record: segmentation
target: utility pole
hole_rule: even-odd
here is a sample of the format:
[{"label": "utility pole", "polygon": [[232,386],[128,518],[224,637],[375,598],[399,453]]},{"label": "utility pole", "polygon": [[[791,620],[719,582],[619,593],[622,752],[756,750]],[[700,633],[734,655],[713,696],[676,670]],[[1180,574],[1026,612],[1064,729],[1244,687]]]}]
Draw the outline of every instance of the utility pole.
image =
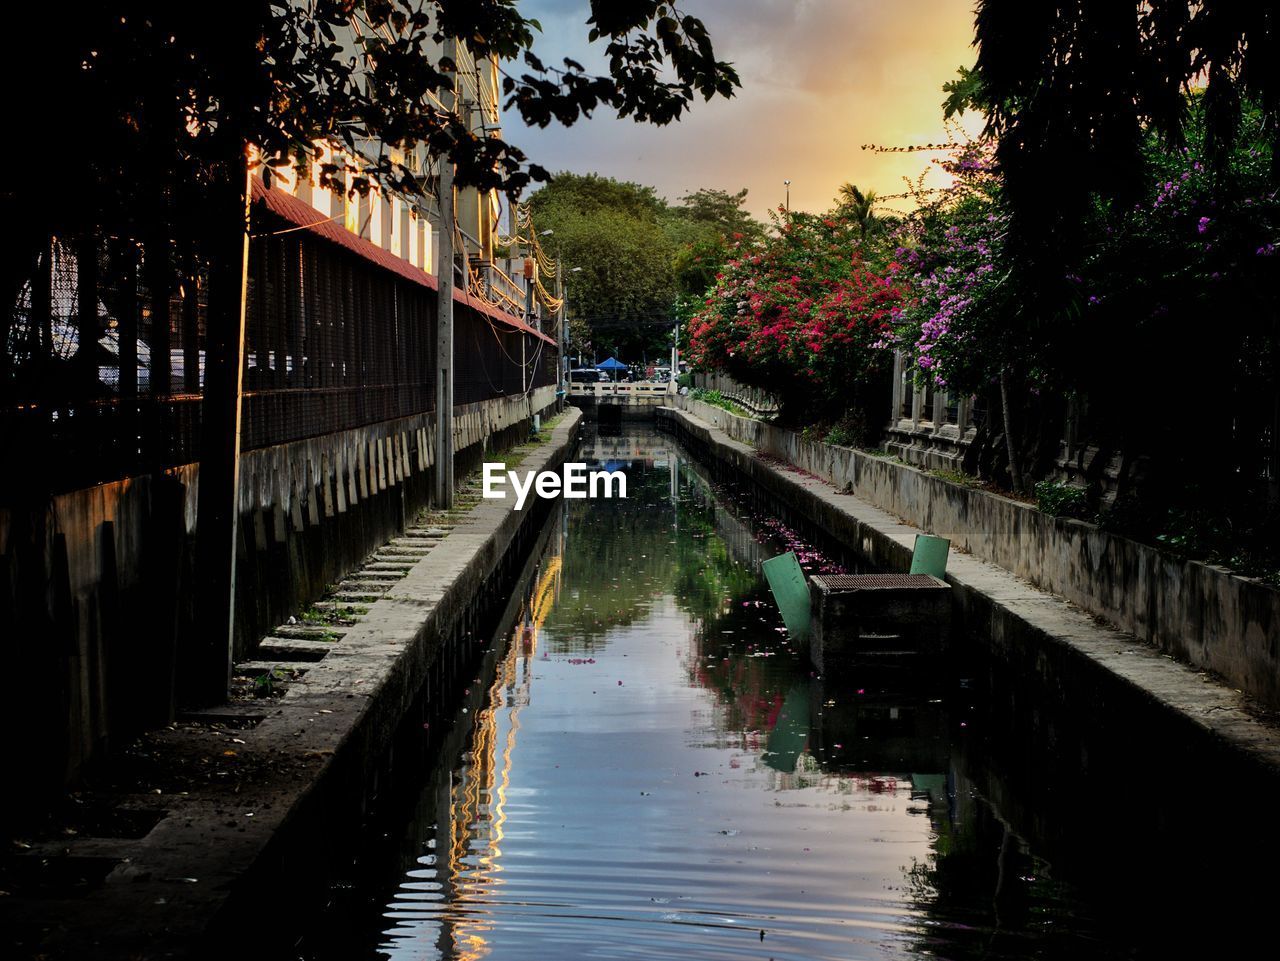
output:
[{"label": "utility pole", "polygon": [[674,323],[673,340],[671,355],[671,380],[672,384],[676,383],[679,371],[678,365],[679,361],[679,350],[678,346],[679,332],[679,319],[677,316]]},{"label": "utility pole", "polygon": [[227,223],[215,223],[212,247],[210,289],[201,420],[202,435],[197,509],[195,659],[188,699],[203,707],[225,702],[230,681],[234,643],[240,447],[250,215],[250,187],[247,145],[240,141],[238,156],[228,161],[213,188],[215,216],[225,216]]},{"label": "utility pole", "polygon": [[[453,426],[454,392],[453,369],[454,245],[455,217],[453,167],[450,157],[446,151],[439,157],[440,241],[438,255],[436,366],[436,429],[434,458],[435,474],[434,502],[437,508],[447,509],[453,506],[454,480],[454,449]],[[452,61],[456,56],[455,41],[446,39],[443,54]],[[456,110],[458,106],[455,75],[450,107]]]},{"label": "utility pole", "polygon": [[438,508],[451,508],[453,503],[454,472],[453,411],[454,404],[453,359],[454,227],[454,197],[452,161],[446,154],[440,157],[440,202],[441,226],[438,256],[438,284],[436,358],[436,403],[435,474],[435,503]]}]

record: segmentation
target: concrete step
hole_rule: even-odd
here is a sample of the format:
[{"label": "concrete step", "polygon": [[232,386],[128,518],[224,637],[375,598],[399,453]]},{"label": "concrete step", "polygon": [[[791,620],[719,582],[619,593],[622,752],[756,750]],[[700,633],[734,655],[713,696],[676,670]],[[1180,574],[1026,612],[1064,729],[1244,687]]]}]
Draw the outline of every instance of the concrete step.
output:
[{"label": "concrete step", "polygon": [[256,660],[307,661],[318,661],[335,648],[335,642],[311,641],[298,639],[269,636],[261,641],[256,652]]},{"label": "concrete step", "polygon": [[346,629],[339,625],[314,625],[303,623],[278,625],[272,632],[274,636],[311,640],[330,641],[335,640],[334,635],[342,636]]},{"label": "concrete step", "polygon": [[409,528],[404,531],[401,537],[391,539],[390,544],[408,544],[419,543],[423,541],[439,541],[449,532],[434,528]]},{"label": "concrete step", "polygon": [[405,560],[381,560],[375,559],[363,566],[362,571],[366,573],[391,573],[398,572],[402,575],[412,569],[417,561]]},{"label": "concrete step", "polygon": [[239,728],[252,728],[265,719],[264,707],[262,703],[240,705],[228,704],[215,708],[178,711],[174,719],[181,722],[190,722]]},{"label": "concrete step", "polygon": [[388,543],[390,547],[412,547],[423,548],[429,551],[439,545],[441,539],[437,537],[428,538],[410,535],[403,538],[394,539]]},{"label": "concrete step", "polygon": [[307,668],[293,663],[282,663],[277,661],[257,660],[248,660],[236,664],[233,671],[233,675],[243,676],[255,678],[262,675],[278,671],[284,676],[279,679],[282,683],[306,674]]},{"label": "concrete step", "polygon": [[402,579],[407,571],[408,567],[400,567],[390,568],[365,565],[353,576],[352,581],[365,582],[393,582]]},{"label": "concrete step", "polygon": [[367,590],[350,590],[340,589],[331,596],[330,600],[340,605],[358,605],[366,607],[380,599],[383,591],[372,592]]},{"label": "concrete step", "polygon": [[355,592],[371,594],[378,597],[392,587],[395,581],[368,579],[357,576],[339,583],[333,596],[337,597],[347,593]]},{"label": "concrete step", "polygon": [[[333,597],[313,603],[312,608],[318,612],[327,613],[336,613],[340,615],[355,618],[366,612],[368,604],[340,599]],[[334,629],[341,630],[345,628],[336,625]]]}]

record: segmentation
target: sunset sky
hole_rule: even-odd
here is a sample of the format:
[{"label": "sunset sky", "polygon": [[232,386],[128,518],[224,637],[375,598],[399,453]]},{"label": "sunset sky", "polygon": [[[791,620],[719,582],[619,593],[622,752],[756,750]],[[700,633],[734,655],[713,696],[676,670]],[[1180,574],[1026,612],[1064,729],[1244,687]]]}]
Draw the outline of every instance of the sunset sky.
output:
[{"label": "sunset sky", "polygon": [[[571,128],[526,129],[513,110],[504,117],[506,137],[551,171],[593,172],[654,185],[671,200],[697,187],[749,188],[748,207],[758,216],[783,202],[783,180],[790,179],[792,208],[818,210],[831,206],[837,187],[846,180],[887,195],[904,190],[903,175],[915,177],[930,166],[930,153],[877,154],[860,149],[863,143],[896,145],[938,142],[945,138],[940,107],[943,83],[954,77],[957,66],[972,64],[972,4],[967,0],[685,0],[680,9],[706,21],[720,59],[735,62],[743,87],[732,101],[698,102],[681,122],[661,129],[599,114]],[[548,63],[567,55],[603,73],[602,58],[586,44],[587,0],[523,0],[520,12],[541,21],[544,31],[534,49]],[[936,172],[929,182],[943,182]]]}]

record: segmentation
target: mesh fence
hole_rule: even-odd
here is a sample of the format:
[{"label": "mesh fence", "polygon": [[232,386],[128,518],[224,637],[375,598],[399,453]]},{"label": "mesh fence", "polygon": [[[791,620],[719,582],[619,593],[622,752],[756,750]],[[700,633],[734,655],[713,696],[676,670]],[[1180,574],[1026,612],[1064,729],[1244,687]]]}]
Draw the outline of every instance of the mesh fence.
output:
[{"label": "mesh fence", "polygon": [[[42,452],[34,471],[0,483],[64,490],[198,460],[208,301],[208,271],[196,250],[93,237],[55,238],[11,271],[9,308],[0,314],[0,429],[9,448]],[[247,288],[241,448],[248,450],[426,412],[435,408],[436,292],[344,248],[289,225],[264,211],[256,212]],[[459,304],[455,305],[455,404],[513,395],[555,382],[555,349],[544,341]]]}]

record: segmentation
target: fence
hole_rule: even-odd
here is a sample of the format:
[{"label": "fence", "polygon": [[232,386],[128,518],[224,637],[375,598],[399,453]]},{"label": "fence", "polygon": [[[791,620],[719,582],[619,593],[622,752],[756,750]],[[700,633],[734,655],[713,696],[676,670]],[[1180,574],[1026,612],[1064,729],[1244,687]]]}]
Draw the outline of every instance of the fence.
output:
[{"label": "fence", "polygon": [[694,375],[694,384],[697,388],[719,392],[721,396],[733,402],[755,416],[768,418],[778,414],[779,404],[773,395],[758,388],[747,387],[740,384],[725,374],[713,371],[696,371]]},{"label": "fence", "polygon": [[[197,249],[92,236],[50,239],[31,261],[12,273],[9,308],[0,317],[0,432],[10,450],[39,454],[0,478],[0,493],[20,488],[52,493],[192,462],[199,457],[208,275]],[[434,407],[436,293],[425,273],[392,269],[360,252],[364,241],[335,242],[258,203],[255,207],[248,276],[241,447],[251,450],[429,411]],[[455,304],[455,403],[464,404],[526,392],[556,381],[555,347],[542,337],[465,296]]]}]

